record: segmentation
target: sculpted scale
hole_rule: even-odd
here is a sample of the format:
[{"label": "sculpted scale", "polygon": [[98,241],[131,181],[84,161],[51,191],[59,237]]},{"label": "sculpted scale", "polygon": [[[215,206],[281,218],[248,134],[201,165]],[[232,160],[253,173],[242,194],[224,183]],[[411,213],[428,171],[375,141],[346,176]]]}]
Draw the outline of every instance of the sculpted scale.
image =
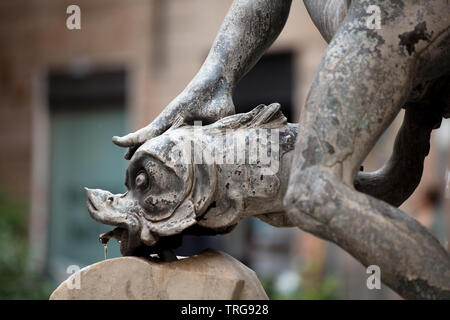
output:
[{"label": "sculpted scale", "polygon": [[[120,239],[122,254],[146,256],[156,252],[164,260],[174,259],[170,250],[178,246],[182,234],[215,234],[227,232],[244,216],[254,216],[276,226],[296,226],[319,237],[333,242],[351,254],[364,265],[378,265],[382,273],[382,281],[405,298],[450,298],[450,255],[431,234],[414,219],[396,208],[410,196],[420,182],[424,158],[428,155],[431,130],[439,127],[442,118],[450,116],[450,3],[446,0],[303,0],[311,18],[329,45],[314,78],[306,103],[301,112],[298,125],[288,124],[276,104],[259,106],[249,113],[234,115],[232,96],[236,84],[253,66],[281,32],[289,13],[291,0],[234,0],[206,60],[198,73],[188,85],[150,125],[126,136],[112,138],[115,144],[129,148],[126,158],[131,160],[126,175],[127,194],[115,195],[99,190],[88,190],[88,206],[93,219],[118,227],[100,238],[105,243],[111,238]],[[205,149],[218,147],[228,152],[224,133],[231,130],[236,134],[265,128],[279,129],[278,171],[271,175],[261,175],[261,165],[257,163],[235,164],[198,164],[183,152],[186,141],[202,144]],[[375,172],[360,172],[359,167],[380,136],[402,108],[406,110],[403,124],[397,135],[393,152],[387,163]],[[377,5],[381,13],[381,29],[367,28],[367,7]],[[201,119],[205,125],[196,137],[192,123]]]}]

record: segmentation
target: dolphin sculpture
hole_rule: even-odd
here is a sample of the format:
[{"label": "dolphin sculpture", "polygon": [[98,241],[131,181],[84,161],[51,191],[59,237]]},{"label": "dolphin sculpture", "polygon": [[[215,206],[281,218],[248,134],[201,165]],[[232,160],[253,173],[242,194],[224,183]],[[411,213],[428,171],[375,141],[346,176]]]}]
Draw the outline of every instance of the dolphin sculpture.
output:
[{"label": "dolphin sculpture", "polygon": [[117,228],[100,236],[100,241],[105,244],[113,237],[120,242],[120,250],[123,255],[147,256],[156,252],[162,260],[170,260],[175,257],[170,251],[181,244],[181,237],[186,234],[207,235],[228,233],[244,217],[253,216],[278,227],[293,226],[284,214],[282,200],[286,190],[294,146],[297,137],[298,125],[289,123],[280,110],[280,104],[260,105],[248,113],[232,115],[207,126],[184,126],[172,129],[161,135],[145,142],[134,154],[126,171],[125,184],[128,192],[117,195],[100,189],[87,189],[87,206],[92,219]]}]

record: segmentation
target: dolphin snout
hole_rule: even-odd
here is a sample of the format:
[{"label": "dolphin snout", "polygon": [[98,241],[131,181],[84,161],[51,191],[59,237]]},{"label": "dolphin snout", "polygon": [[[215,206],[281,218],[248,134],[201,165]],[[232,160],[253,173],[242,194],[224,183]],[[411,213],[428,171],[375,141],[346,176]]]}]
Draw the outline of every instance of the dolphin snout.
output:
[{"label": "dolphin snout", "polygon": [[99,189],[93,189],[85,188],[87,196],[87,202],[88,210],[92,218],[97,221],[101,223],[115,226],[126,223],[126,213],[121,210],[119,210],[120,206],[116,208],[110,205],[115,198],[119,198],[111,193],[111,192]]}]

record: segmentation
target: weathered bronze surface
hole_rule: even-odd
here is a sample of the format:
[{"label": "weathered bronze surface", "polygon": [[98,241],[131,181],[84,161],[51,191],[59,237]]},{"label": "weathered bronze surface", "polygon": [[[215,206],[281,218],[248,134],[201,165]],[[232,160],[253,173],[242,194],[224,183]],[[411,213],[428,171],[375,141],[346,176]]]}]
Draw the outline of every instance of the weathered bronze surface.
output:
[{"label": "weathered bronze surface", "polygon": [[[139,147],[131,159],[126,174],[126,184],[128,191],[124,194],[113,195],[107,191],[87,189],[89,212],[94,219],[105,224],[116,226],[116,229],[101,236],[101,240],[105,244],[111,237],[121,241],[121,251],[123,255],[141,255],[146,256],[153,252],[163,254],[179,245],[179,236],[183,234],[216,234],[228,232],[245,216],[255,216],[277,226],[291,226],[285,215],[282,202],[287,186],[294,147],[297,135],[297,125],[289,124],[279,109],[279,103],[268,106],[260,105],[249,113],[232,115],[205,127],[185,126],[170,130],[159,136],[149,140]],[[270,151],[269,156],[252,157],[260,153]]]},{"label": "weathered bronze surface", "polygon": [[[304,0],[305,4],[315,24],[329,44],[317,72],[299,120],[298,136],[294,152],[288,152],[278,175],[280,190],[276,192],[273,210],[285,212],[275,221],[287,221],[310,233],[337,244],[365,265],[378,265],[382,273],[382,281],[406,298],[450,298],[450,255],[434,237],[414,219],[397,208],[414,190],[419,183],[423,168],[423,160],[428,153],[430,132],[439,126],[441,119],[450,115],[450,4],[448,0]],[[199,72],[181,94],[170,103],[156,120],[146,127],[124,137],[114,137],[113,141],[120,146],[129,147],[128,160],[137,149],[130,166],[157,140],[152,139],[173,128],[201,120],[205,123],[211,123],[234,113],[232,98],[233,89],[245,73],[253,66],[282,30],[290,9],[291,0],[234,0],[206,60]],[[398,134],[392,156],[384,167],[374,173],[358,173],[361,163],[402,107],[407,109],[404,123]],[[155,203],[154,225],[157,218],[169,219],[179,213],[175,205],[184,195],[186,181],[172,172],[160,171],[173,183],[177,183],[179,189],[166,189],[164,205]],[[213,226],[228,228],[243,211],[239,209],[245,201],[234,195],[227,200],[234,208],[228,211],[219,205],[215,211]],[[139,230],[137,222],[130,221],[128,248],[139,240],[149,245],[157,243],[151,228]],[[187,223],[172,233],[184,232],[199,224],[195,200],[183,203],[185,212],[192,212],[179,220]],[[367,27],[368,6],[378,6],[381,16],[381,29]],[[129,216],[121,210],[111,224],[121,223]],[[242,190],[238,182],[230,181],[229,190]],[[168,165],[163,157],[161,162],[151,161],[154,168]],[[145,177],[132,176],[136,184],[145,184]],[[209,207],[209,200],[204,200],[199,211]],[[108,195],[97,192],[97,197],[107,199]],[[204,180],[203,187],[208,188],[212,181]],[[104,223],[107,213],[97,218]],[[258,182],[257,190],[264,186],[266,182]],[[154,139],[166,139],[171,133]]]}]

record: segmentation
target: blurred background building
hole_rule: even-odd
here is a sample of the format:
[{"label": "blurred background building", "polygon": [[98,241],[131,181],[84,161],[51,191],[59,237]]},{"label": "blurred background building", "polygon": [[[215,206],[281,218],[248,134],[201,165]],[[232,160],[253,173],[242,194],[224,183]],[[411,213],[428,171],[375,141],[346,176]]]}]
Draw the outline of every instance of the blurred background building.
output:
[{"label": "blurred background building", "polygon": [[[66,268],[71,265],[84,266],[103,259],[103,248],[98,241],[98,234],[109,229],[92,220],[87,212],[83,187],[99,187],[118,193],[124,191],[124,176],[127,163],[123,158],[124,150],[112,144],[111,137],[131,132],[151,122],[168,103],[181,92],[199,69],[207,55],[222,21],[232,1],[228,0],[77,0],[1,0],[0,8],[0,282],[9,284],[0,289],[0,298],[46,298],[55,285],[67,277]],[[263,281],[270,296],[274,298],[395,298],[399,297],[385,286],[380,290],[369,291],[366,286],[367,272],[356,260],[339,248],[294,228],[276,229],[255,219],[245,219],[231,234],[224,236],[186,239],[178,254],[193,254],[209,246],[228,252],[254,269]],[[316,69],[327,46],[312,23],[301,1],[293,1],[290,16],[283,32],[257,65],[239,84],[234,97],[237,112],[245,112],[261,103],[280,102],[289,121],[296,122]],[[441,129],[434,131],[431,152],[426,161],[424,177],[417,191],[402,207],[430,229],[446,247],[449,225],[448,185],[450,177],[447,171],[448,159],[449,125],[444,121]],[[389,157],[395,136],[402,119],[402,113],[384,135],[364,164],[366,171],[378,169]],[[81,9],[81,30],[70,30],[66,27],[67,7],[76,3]],[[110,244],[109,257],[120,256],[117,244]]]}]

